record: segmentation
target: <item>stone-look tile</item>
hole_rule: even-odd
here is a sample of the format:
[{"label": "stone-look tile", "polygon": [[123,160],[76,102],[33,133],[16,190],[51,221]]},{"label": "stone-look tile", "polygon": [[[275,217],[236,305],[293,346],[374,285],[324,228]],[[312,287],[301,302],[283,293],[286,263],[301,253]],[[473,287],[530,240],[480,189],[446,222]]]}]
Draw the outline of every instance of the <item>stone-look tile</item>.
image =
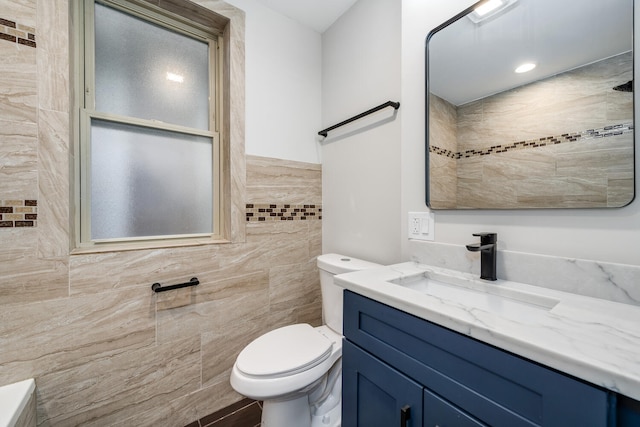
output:
[{"label": "stone-look tile", "polygon": [[429,155],[429,201],[431,206],[435,208],[454,208],[457,204],[458,183],[456,177],[458,173],[458,166],[457,161],[443,156],[433,155]]},{"label": "stone-look tile", "polygon": [[[0,66],[0,116],[3,122],[16,122],[27,125],[35,124],[37,120],[37,95],[36,60],[36,49],[18,44],[0,41],[0,54],[3,60]],[[3,18],[7,18],[4,13],[10,13],[12,6],[0,4],[0,9],[3,14]],[[15,6],[21,6],[20,2]]]},{"label": "stone-look tile", "polygon": [[168,285],[185,282],[196,276],[204,283],[215,275],[220,263],[216,258],[218,247],[214,244],[201,246],[132,251],[84,254],[71,256],[70,281],[70,291],[72,295],[103,292],[114,289],[135,288],[143,290],[151,295],[151,284],[158,282],[164,285]]},{"label": "stone-look tile", "polygon": [[157,336],[158,342],[164,343],[187,336],[199,336],[206,333],[223,333],[229,328],[235,328],[235,324],[245,322],[251,319],[267,314],[269,309],[269,280],[267,272],[257,272],[227,279],[219,282],[202,285],[204,289],[197,289],[194,293],[202,293],[193,297],[193,303],[182,307],[162,310],[157,312]]},{"label": "stone-look tile", "polygon": [[[21,248],[8,246],[0,249],[0,265],[2,265],[2,271],[0,283],[0,305],[4,306],[49,300],[68,296],[68,259],[60,259],[44,260],[36,258],[32,248]],[[15,236],[21,240],[31,241],[35,247],[35,230],[26,231],[21,229],[12,231],[2,230],[3,245],[7,244],[11,235]],[[21,309],[16,308],[14,313],[20,313]]]},{"label": "stone-look tile", "polygon": [[626,173],[628,174],[613,175],[609,175],[607,183],[607,206],[621,207],[627,205],[633,200],[634,190],[634,177],[633,173]]},{"label": "stone-look tile", "polygon": [[[457,161],[444,155],[429,154],[429,202],[432,207],[441,208],[451,208],[456,206],[457,192],[456,178],[457,174]],[[454,153],[458,151],[457,134],[457,124],[458,114],[454,106],[436,95],[430,94],[429,121],[429,146],[435,149],[439,149]]]},{"label": "stone-look tile", "polygon": [[322,325],[322,308],[321,304],[311,303],[292,310],[292,314],[295,316],[294,321],[287,323],[307,323],[314,327]]},{"label": "stone-look tile", "polygon": [[36,0],[0,0],[0,11],[2,11],[2,18],[17,22],[24,26],[35,27],[36,23]]},{"label": "stone-look tile", "polygon": [[200,338],[190,338],[168,344],[137,349],[110,357],[96,358],[83,365],[66,370],[53,372],[42,376],[38,379],[38,391],[41,404],[38,415],[40,424],[61,425],[79,425],[94,426],[115,425],[141,412],[164,405],[167,402],[200,389]]},{"label": "stone-look tile", "polygon": [[230,373],[236,359],[241,350],[254,339],[275,327],[275,325],[269,323],[267,315],[237,322],[221,331],[206,333],[202,333],[202,376],[203,386],[207,386],[224,381],[229,381]]},{"label": "stone-look tile", "polygon": [[322,254],[322,221],[313,221],[308,223],[309,231],[309,256],[314,258]]},{"label": "stone-look tile", "polygon": [[0,121],[0,199],[37,199],[37,129],[35,124]]},{"label": "stone-look tile", "polygon": [[39,143],[38,148],[38,159],[40,166],[38,170],[39,200],[39,233],[38,252],[40,257],[47,258],[68,256],[69,250],[69,193],[70,189],[69,164],[69,132],[68,113],[40,110],[38,122]]},{"label": "stone-look tile", "polygon": [[[551,178],[524,180],[518,183],[518,204],[528,207],[551,207],[562,206],[570,208],[579,207],[606,207],[607,200],[606,193],[607,180],[605,176],[592,176],[589,180],[570,178]],[[545,190],[543,194],[539,191],[542,186]]]},{"label": "stone-look tile", "polygon": [[[17,87],[35,88],[37,79],[36,72],[36,49],[30,48],[13,43],[3,42],[0,45],[0,54],[2,58],[0,78],[0,87],[19,86]],[[4,11],[1,7],[0,10]]]},{"label": "stone-look tile", "polygon": [[228,245],[220,254],[220,265],[226,267],[233,267],[240,271],[254,271],[268,266],[272,267],[306,262],[309,258],[308,232],[309,228],[307,221],[282,221],[280,222],[256,223],[247,224],[247,243],[242,245]]},{"label": "stone-look tile", "polygon": [[37,13],[36,26],[38,34],[37,43],[37,49],[60,55],[68,55],[69,45],[69,0],[37,0]]},{"label": "stone-look tile", "polygon": [[132,349],[147,347],[155,342],[155,322],[150,295],[140,296],[137,290],[105,293],[98,296],[67,298],[37,303],[14,305],[0,312],[0,334],[3,338],[3,345],[0,354],[0,383],[6,384],[23,378],[35,377],[40,388],[39,379],[44,375],[70,369],[86,369],[86,364],[98,359],[113,357]]},{"label": "stone-look tile", "polygon": [[[457,136],[458,112],[455,106],[443,99],[430,93],[429,118],[429,144],[435,146],[448,150],[457,151]],[[460,116],[460,121],[469,115],[469,114]]]},{"label": "stone-look tile", "polygon": [[38,52],[38,58],[37,62],[38,70],[38,101],[40,109],[50,110],[68,113],[70,105],[69,102],[70,85],[69,72],[69,58],[67,53],[63,54],[57,54],[43,50]]},{"label": "stone-look tile", "polygon": [[320,283],[319,272],[315,262],[317,260],[313,259],[305,264],[297,264],[275,267],[270,269],[269,281],[270,309],[276,311],[281,310],[285,310],[291,307],[299,307],[310,304],[321,305]]},{"label": "stone-look tile", "polygon": [[[284,203],[297,204],[322,203],[321,187],[314,185],[321,177],[321,165],[290,161],[276,161],[268,158],[252,156],[247,156],[247,199],[255,203]],[[269,195],[270,199],[265,199],[265,195]]]},{"label": "stone-look tile", "polygon": [[37,0],[38,48],[37,64],[38,74],[38,99],[39,107],[43,109],[69,113],[70,86],[69,27],[69,0]]}]

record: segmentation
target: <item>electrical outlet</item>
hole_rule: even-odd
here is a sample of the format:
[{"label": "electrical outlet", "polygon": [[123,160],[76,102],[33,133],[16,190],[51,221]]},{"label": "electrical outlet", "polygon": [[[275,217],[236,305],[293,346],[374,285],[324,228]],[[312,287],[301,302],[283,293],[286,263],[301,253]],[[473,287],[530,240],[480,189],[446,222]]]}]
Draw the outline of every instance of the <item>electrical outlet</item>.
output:
[{"label": "electrical outlet", "polygon": [[410,227],[409,231],[410,235],[416,235],[420,233],[421,219],[418,217],[413,216],[412,218],[410,215],[409,222],[409,227]]},{"label": "electrical outlet", "polygon": [[434,241],[434,232],[435,218],[433,212],[408,212],[408,237],[409,239]]}]

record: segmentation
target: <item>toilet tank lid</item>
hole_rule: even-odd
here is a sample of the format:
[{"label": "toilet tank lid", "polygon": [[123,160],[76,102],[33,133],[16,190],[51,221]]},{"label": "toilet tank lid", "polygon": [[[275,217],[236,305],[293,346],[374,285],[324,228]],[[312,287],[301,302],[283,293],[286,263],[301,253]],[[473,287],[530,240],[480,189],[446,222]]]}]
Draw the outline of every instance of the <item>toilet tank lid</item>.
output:
[{"label": "toilet tank lid", "polygon": [[338,274],[355,271],[379,267],[383,265],[375,263],[339,254],[331,253],[333,254],[325,254],[318,256],[317,261],[318,267],[323,270],[334,274]]}]

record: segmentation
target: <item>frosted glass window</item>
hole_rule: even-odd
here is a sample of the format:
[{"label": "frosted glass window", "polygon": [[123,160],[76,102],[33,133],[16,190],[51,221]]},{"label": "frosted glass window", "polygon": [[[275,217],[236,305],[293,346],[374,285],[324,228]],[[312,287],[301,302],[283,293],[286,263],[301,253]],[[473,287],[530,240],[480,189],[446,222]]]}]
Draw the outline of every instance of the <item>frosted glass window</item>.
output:
[{"label": "frosted glass window", "polygon": [[95,103],[96,111],[153,120],[209,131],[210,118],[209,101],[210,96],[209,43],[168,29],[105,5],[95,3]]},{"label": "frosted glass window", "polygon": [[207,233],[212,233],[213,216],[212,195],[212,139],[207,137],[188,135],[162,130],[151,129],[93,119],[91,123],[91,157],[90,161],[91,181],[91,239],[102,239]]}]

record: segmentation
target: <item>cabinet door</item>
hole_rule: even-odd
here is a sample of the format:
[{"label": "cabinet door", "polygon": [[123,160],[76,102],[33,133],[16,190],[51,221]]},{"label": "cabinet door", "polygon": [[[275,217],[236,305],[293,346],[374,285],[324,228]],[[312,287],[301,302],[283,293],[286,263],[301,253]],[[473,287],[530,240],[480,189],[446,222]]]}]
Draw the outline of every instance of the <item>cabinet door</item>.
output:
[{"label": "cabinet door", "polygon": [[346,340],[343,340],[343,404],[342,427],[422,427],[422,386],[397,371]]},{"label": "cabinet door", "polygon": [[461,409],[454,406],[449,402],[443,399],[439,396],[426,389],[424,391],[424,406],[423,410],[424,414],[423,423],[423,427],[487,427],[487,425],[476,419]]}]

